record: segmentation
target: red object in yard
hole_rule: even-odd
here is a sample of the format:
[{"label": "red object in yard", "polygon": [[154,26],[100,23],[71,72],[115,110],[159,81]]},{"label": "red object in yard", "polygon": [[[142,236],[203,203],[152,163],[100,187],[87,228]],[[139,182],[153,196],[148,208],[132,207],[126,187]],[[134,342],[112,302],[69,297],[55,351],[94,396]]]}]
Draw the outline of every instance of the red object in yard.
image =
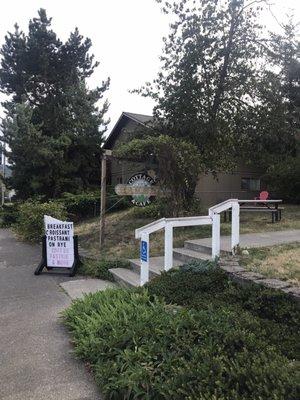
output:
[{"label": "red object in yard", "polygon": [[255,200],[267,200],[269,196],[269,193],[266,191],[262,191],[261,193],[260,191],[259,197],[256,197]]}]

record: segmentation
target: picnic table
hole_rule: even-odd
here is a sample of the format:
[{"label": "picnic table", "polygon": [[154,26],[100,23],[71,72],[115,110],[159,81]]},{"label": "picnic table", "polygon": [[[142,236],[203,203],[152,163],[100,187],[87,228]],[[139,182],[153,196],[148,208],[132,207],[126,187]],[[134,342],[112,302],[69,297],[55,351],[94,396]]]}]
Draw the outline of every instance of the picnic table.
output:
[{"label": "picnic table", "polygon": [[[282,200],[266,200],[252,199],[250,200],[237,200],[240,205],[240,211],[251,212],[270,212],[272,217],[272,224],[276,221],[280,221],[281,220],[282,212],[283,208],[278,206],[282,203]],[[228,210],[224,212],[224,222],[228,221],[227,220],[227,212],[230,220],[231,218],[231,212],[232,211]]]}]

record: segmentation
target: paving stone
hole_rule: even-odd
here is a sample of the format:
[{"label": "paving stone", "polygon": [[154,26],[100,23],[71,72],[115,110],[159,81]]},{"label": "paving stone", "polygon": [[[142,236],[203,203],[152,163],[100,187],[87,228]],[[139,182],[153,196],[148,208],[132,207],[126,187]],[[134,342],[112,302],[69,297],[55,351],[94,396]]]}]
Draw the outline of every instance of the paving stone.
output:
[{"label": "paving stone", "polygon": [[249,271],[243,271],[245,272],[237,273],[238,277],[240,277],[249,280],[253,281],[265,279],[265,277],[261,274]]},{"label": "paving stone", "polygon": [[243,269],[245,268],[243,268],[238,265],[220,265],[220,268],[229,273],[233,273],[246,271]]},{"label": "paving stone", "polygon": [[286,288],[290,286],[290,284],[284,281],[283,281],[276,279],[264,279],[263,282],[259,281],[258,283],[264,283],[262,284],[271,288],[277,289],[281,289]]},{"label": "paving stone", "polygon": [[78,279],[76,280],[68,281],[60,283],[60,285],[67,293],[72,299],[83,298],[85,294],[94,293],[98,291],[102,291],[108,288],[114,288],[117,286],[111,282],[98,279]]},{"label": "paving stone", "polygon": [[291,287],[284,288],[283,291],[287,293],[291,294],[295,296],[299,296],[300,299],[300,287],[298,286],[289,286]]},{"label": "paving stone", "polygon": [[222,265],[227,266],[235,266],[239,267],[241,265],[237,262],[220,262],[219,265],[222,266]]}]

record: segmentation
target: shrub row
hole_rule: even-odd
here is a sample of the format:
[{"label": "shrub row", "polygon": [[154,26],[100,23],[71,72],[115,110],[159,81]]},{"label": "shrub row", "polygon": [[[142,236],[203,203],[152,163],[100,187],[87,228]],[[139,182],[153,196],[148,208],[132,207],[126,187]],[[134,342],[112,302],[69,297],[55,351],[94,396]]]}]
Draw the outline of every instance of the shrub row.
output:
[{"label": "shrub row", "polygon": [[37,201],[28,201],[18,206],[18,214],[17,221],[14,226],[16,231],[20,237],[26,240],[33,242],[38,242],[44,234],[44,215],[49,215],[55,218],[62,220],[66,220],[67,216],[66,209],[63,204],[56,202],[41,203]]},{"label": "shrub row", "polygon": [[206,309],[212,312],[224,307],[240,315],[250,313],[259,322],[261,327],[260,331],[266,342],[274,346],[283,354],[291,358],[300,358],[300,349],[298,337],[300,330],[300,314],[298,306],[290,296],[278,290],[269,289],[257,284],[250,284],[242,286],[228,278],[228,274],[222,270],[214,263],[197,261],[187,264],[179,270],[172,270],[151,281],[147,286],[149,293],[162,298],[169,303],[196,309]]},{"label": "shrub row", "polygon": [[[73,220],[79,220],[84,218],[93,217],[100,215],[100,191],[96,191],[92,192],[88,192],[79,194],[64,193],[61,199],[56,200],[63,204],[66,209],[68,214],[68,218],[71,218]],[[123,197],[123,198],[115,194],[112,188],[109,188],[107,192],[106,205],[106,210],[115,211],[123,209],[129,206],[129,202],[128,198]]]},{"label": "shrub row", "polygon": [[145,288],[136,291],[119,289],[96,293],[74,302],[64,313],[64,320],[73,335],[76,354],[89,363],[94,371],[96,379],[106,399],[135,399],[244,400],[252,399],[269,400],[295,400],[299,398],[296,371],[297,364],[284,356],[266,342],[258,319],[246,312],[242,313],[235,312],[224,306],[212,310],[208,308],[191,309],[168,304],[162,299],[150,294]]},{"label": "shrub row", "polygon": [[[55,218],[74,221],[98,215],[100,214],[100,192],[87,192],[89,193],[75,194],[65,193],[62,198],[46,202],[41,199],[30,199],[23,203],[15,203],[4,206],[0,213],[0,218],[1,226],[6,227],[13,226],[20,237],[31,242],[38,241],[44,233],[43,224],[43,215],[47,214]],[[122,198],[109,192],[108,195],[106,209],[110,211],[115,211],[124,208],[128,206],[128,199]]]}]

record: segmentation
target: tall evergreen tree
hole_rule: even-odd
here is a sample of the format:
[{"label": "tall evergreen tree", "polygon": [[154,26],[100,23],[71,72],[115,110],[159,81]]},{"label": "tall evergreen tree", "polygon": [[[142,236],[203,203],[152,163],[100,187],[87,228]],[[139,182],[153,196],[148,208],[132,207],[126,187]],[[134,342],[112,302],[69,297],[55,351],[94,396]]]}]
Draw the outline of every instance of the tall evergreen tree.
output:
[{"label": "tall evergreen tree", "polygon": [[[19,197],[24,198],[34,195],[44,195],[48,197],[57,197],[63,192],[78,192],[98,182],[99,176],[102,138],[108,123],[105,119],[105,114],[108,108],[108,101],[103,101],[99,109],[98,105],[109,86],[109,79],[102,82],[100,86],[92,90],[88,88],[86,80],[92,75],[98,64],[90,53],[91,41],[82,37],[76,28],[64,44],[51,28],[51,18],[48,18],[44,9],[40,9],[37,17],[30,21],[28,34],[26,36],[16,24],[14,33],[9,33],[1,50],[0,89],[3,93],[10,95],[10,99],[3,104],[7,113],[3,123],[4,136],[9,148],[8,156],[12,166],[12,176],[10,183],[16,190]],[[31,149],[27,148],[31,142]]]}]

